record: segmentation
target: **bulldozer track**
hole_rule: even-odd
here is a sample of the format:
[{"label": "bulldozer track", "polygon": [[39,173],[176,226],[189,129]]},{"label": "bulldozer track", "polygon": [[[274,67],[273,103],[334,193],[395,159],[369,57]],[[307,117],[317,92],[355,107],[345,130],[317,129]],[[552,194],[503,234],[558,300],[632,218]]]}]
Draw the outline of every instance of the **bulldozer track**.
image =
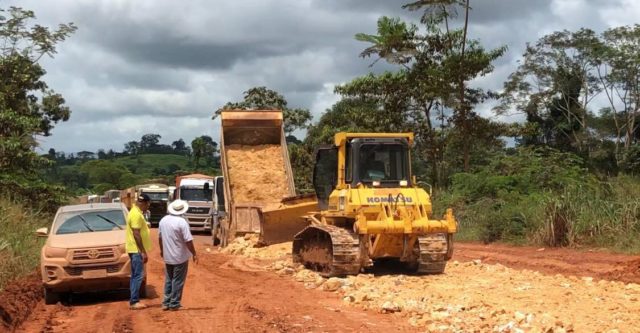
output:
[{"label": "bulldozer track", "polygon": [[449,250],[447,236],[444,234],[431,234],[418,237],[418,248],[419,252],[418,257],[418,268],[416,272],[426,274],[442,274],[445,269]]},{"label": "bulldozer track", "polygon": [[361,268],[360,245],[357,236],[342,228],[329,225],[314,225],[307,228],[297,235],[294,241],[294,261],[302,264],[311,269],[318,271],[321,275],[326,277],[358,274]]}]

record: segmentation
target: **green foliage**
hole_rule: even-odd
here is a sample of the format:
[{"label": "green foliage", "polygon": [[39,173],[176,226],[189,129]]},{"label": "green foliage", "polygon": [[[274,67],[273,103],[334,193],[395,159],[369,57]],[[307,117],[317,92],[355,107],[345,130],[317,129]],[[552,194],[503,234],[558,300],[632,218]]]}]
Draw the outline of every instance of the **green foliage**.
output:
[{"label": "green foliage", "polygon": [[18,203],[5,197],[0,197],[0,292],[7,283],[15,278],[31,273],[36,268],[39,261],[40,250],[43,243],[42,239],[36,237],[34,233],[37,228],[49,226],[52,216],[41,212],[35,211],[27,206]]},{"label": "green foliage", "polygon": [[303,129],[307,128],[312,118],[310,111],[306,109],[296,108],[289,108],[286,100],[283,95],[275,91],[262,86],[252,88],[244,92],[244,99],[240,102],[229,102],[221,108],[217,110],[213,117],[214,119],[224,110],[231,110],[235,109],[246,110],[283,110],[284,130],[287,135],[298,129]]},{"label": "green foliage", "polygon": [[59,197],[58,192],[62,189],[44,184],[40,178],[39,170],[50,165],[50,161],[46,158],[38,155],[34,150],[37,145],[36,136],[48,136],[56,122],[69,120],[70,111],[61,95],[51,90],[43,79],[45,71],[37,62],[44,55],[51,56],[56,53],[56,44],[64,40],[77,29],[73,24],[60,24],[57,30],[51,31],[47,28],[31,22],[36,17],[33,12],[12,6],[8,11],[0,9],[0,77],[2,81],[0,85],[0,186],[4,192],[10,192],[14,196],[22,196],[30,202],[45,200],[45,206],[55,203]]},{"label": "green foliage", "polygon": [[581,186],[584,190],[593,193],[598,192],[599,184],[596,178],[590,175],[584,167],[581,159],[574,155],[545,148],[518,148],[510,154],[495,155],[489,164],[472,173],[460,173],[453,175],[451,190],[442,196],[437,206],[441,209],[450,205],[457,209],[457,215],[462,224],[462,229],[473,229],[472,233],[486,242],[505,240],[525,239],[541,227],[544,211],[541,204],[548,195],[559,193],[569,186]]},{"label": "green foliage", "polygon": [[96,184],[93,189],[100,194],[109,189],[123,189],[135,185],[138,179],[125,167],[110,160],[92,160],[86,162],[80,167],[80,171],[88,176],[89,183]]},{"label": "green foliage", "polygon": [[460,223],[459,239],[480,240],[487,242],[502,241],[517,243],[531,243],[549,246],[604,246],[623,251],[634,251],[640,248],[636,235],[640,232],[640,179],[623,176],[612,178],[607,182],[600,181],[584,168],[584,162],[577,156],[550,149],[528,148],[519,148],[507,155],[495,156],[490,164],[473,173],[461,173],[454,175],[452,187],[448,191],[436,194],[435,207],[442,209],[451,205]]},{"label": "green foliage", "polygon": [[196,171],[200,165],[200,160],[203,159],[206,161],[206,165],[212,166],[214,163],[215,156],[218,150],[218,145],[211,137],[206,135],[203,135],[192,140],[191,147],[192,154]]},{"label": "green foliage", "polygon": [[297,194],[312,193],[314,192],[312,180],[313,168],[312,162],[314,158],[306,147],[302,143],[294,144],[289,143],[288,146],[288,150],[293,173]]},{"label": "green foliage", "polygon": [[[47,182],[55,184],[63,184],[73,193],[77,195],[92,193],[102,193],[106,190],[125,188],[151,179],[162,178],[172,184],[177,173],[188,173],[193,170],[187,156],[171,154],[142,154],[137,156],[123,156],[105,160],[90,160],[71,165],[62,165],[46,174]],[[200,171],[212,174],[219,174],[219,170],[208,167],[204,170],[201,166]]]}]

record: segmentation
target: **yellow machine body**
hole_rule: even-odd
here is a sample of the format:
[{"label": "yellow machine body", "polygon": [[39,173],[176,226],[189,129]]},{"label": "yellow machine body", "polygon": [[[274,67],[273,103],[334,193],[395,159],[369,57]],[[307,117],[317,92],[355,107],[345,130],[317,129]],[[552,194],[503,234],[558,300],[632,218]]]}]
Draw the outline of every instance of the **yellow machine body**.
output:
[{"label": "yellow machine body", "polygon": [[413,142],[413,133],[340,133],[335,134],[333,145],[317,147],[313,178],[319,212],[310,218],[311,224],[294,236],[292,255],[295,262],[303,264],[325,276],[337,276],[355,274],[374,266],[375,260],[385,258],[396,259],[405,264],[409,269],[418,273],[437,274],[444,272],[448,260],[453,256],[453,235],[457,230],[457,224],[451,209],[447,209],[442,219],[433,219],[430,195],[418,185],[412,174],[410,153]]}]

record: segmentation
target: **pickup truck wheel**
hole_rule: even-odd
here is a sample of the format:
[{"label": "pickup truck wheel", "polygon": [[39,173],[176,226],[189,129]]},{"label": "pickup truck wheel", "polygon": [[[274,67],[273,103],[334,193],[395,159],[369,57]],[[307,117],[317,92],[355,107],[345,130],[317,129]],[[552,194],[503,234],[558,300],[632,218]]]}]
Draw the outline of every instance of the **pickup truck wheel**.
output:
[{"label": "pickup truck wheel", "polygon": [[58,303],[60,300],[60,294],[52,291],[46,288],[44,290],[44,294],[45,304],[50,305]]}]

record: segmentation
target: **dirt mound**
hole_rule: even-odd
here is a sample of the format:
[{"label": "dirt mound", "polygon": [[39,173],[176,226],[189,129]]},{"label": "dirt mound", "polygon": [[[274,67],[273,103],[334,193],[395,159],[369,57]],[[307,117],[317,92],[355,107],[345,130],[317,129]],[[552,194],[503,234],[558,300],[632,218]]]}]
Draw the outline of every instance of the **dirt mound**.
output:
[{"label": "dirt mound", "polygon": [[228,246],[219,250],[223,253],[228,254],[242,255],[251,258],[269,260],[281,259],[291,254],[291,242],[286,243],[282,243],[264,247],[258,247],[258,235],[254,234],[248,234],[243,237],[239,237],[230,242]]},{"label": "dirt mound", "polygon": [[8,284],[4,290],[0,294],[0,319],[2,323],[0,330],[12,331],[28,317],[35,306],[43,297],[42,286],[39,274],[34,272],[26,277],[16,280]]},{"label": "dirt mound", "polygon": [[278,145],[258,145],[254,146],[234,145],[230,145],[226,147],[227,164],[230,178],[229,182],[235,203],[246,202],[275,203],[279,202],[283,198],[289,196],[289,184],[287,180],[286,170],[282,153],[282,148]]},{"label": "dirt mound", "polygon": [[640,259],[630,261],[623,264],[621,268],[615,270],[608,273],[606,277],[609,279],[621,281],[626,282],[633,282],[637,283],[640,282]]}]

